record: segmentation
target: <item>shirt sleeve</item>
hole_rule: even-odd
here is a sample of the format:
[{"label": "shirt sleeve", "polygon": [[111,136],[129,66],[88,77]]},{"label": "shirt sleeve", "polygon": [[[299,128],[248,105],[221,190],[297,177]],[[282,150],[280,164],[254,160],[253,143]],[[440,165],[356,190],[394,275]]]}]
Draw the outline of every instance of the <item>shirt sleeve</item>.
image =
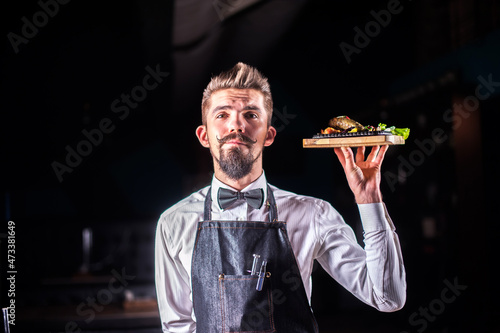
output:
[{"label": "shirt sleeve", "polygon": [[317,260],[330,275],[344,287],[359,299],[381,311],[390,312],[401,309],[406,301],[406,281],[404,265],[398,237],[392,222],[383,203],[367,204],[358,205],[364,231],[364,249],[358,244],[354,233],[351,227],[347,225],[340,215],[330,204],[323,202],[319,209],[316,221],[317,235],[320,243]]},{"label": "shirt sleeve", "polygon": [[191,289],[189,281],[189,276],[180,261],[178,256],[172,248],[170,242],[170,236],[167,223],[166,218],[162,216],[160,219],[157,227],[155,245],[155,277],[157,297],[162,329],[163,332],[196,332],[195,320],[192,316],[192,310]]}]

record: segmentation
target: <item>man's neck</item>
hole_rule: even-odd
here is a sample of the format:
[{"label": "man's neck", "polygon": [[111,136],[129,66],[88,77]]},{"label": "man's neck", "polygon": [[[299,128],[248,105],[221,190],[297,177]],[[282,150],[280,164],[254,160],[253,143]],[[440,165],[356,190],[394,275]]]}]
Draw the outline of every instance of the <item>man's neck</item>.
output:
[{"label": "man's neck", "polygon": [[240,179],[236,180],[230,178],[223,172],[219,168],[215,168],[215,176],[218,180],[236,190],[240,191],[245,188],[260,177],[263,172],[262,167],[256,170],[252,169],[252,171],[246,176]]}]

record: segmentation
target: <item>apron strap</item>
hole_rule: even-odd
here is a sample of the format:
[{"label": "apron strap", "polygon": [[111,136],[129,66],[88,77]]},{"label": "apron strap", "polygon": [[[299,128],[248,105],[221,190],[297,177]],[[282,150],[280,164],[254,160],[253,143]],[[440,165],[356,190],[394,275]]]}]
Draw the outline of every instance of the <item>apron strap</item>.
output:
[{"label": "apron strap", "polygon": [[[265,204],[270,207],[269,208],[269,221],[272,222],[277,222],[278,220],[277,207],[274,196],[271,189],[269,185],[267,185],[267,201]],[[211,219],[211,208],[212,204],[211,193],[211,187],[209,187],[206,197],[204,205],[204,221],[210,221]]]},{"label": "apron strap", "polygon": [[275,200],[274,196],[269,185],[267,187],[268,192],[267,196],[267,200],[266,205],[270,206],[269,207],[269,221],[272,222],[277,222],[278,220],[277,206]]},{"label": "apron strap", "polygon": [[211,207],[212,203],[211,194],[212,194],[211,190],[211,186],[210,186],[207,193],[204,205],[204,216],[203,220],[206,221],[210,221],[211,219]]}]

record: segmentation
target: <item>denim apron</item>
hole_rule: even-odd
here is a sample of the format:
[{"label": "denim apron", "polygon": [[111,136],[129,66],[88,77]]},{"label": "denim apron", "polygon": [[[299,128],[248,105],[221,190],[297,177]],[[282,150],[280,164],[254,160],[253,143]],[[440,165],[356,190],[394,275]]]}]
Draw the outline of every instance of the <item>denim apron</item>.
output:
[{"label": "denim apron", "polygon": [[[204,221],[199,221],[192,260],[192,282],[193,300],[197,331],[201,333],[230,332],[253,332],[308,333],[319,332],[315,319],[309,304],[296,260],[287,235],[286,222],[278,221],[277,210],[272,190],[268,187],[269,222],[255,221],[211,221],[211,189],[209,189],[205,202],[204,213]],[[252,267],[256,266],[257,274],[251,275]]]}]

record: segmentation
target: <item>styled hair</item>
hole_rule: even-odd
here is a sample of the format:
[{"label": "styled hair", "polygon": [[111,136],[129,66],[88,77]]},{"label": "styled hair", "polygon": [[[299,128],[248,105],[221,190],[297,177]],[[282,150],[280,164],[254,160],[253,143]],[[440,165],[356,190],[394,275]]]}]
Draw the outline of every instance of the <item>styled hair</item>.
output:
[{"label": "styled hair", "polygon": [[207,119],[207,112],[210,106],[210,99],[213,93],[220,90],[233,88],[238,89],[253,89],[262,93],[264,97],[264,104],[265,110],[268,116],[268,127],[271,123],[273,104],[272,97],[269,83],[267,78],[259,71],[255,68],[239,61],[234,67],[227,71],[225,71],[214,77],[211,80],[204,91],[202,101],[202,121],[203,125],[206,125]]}]

